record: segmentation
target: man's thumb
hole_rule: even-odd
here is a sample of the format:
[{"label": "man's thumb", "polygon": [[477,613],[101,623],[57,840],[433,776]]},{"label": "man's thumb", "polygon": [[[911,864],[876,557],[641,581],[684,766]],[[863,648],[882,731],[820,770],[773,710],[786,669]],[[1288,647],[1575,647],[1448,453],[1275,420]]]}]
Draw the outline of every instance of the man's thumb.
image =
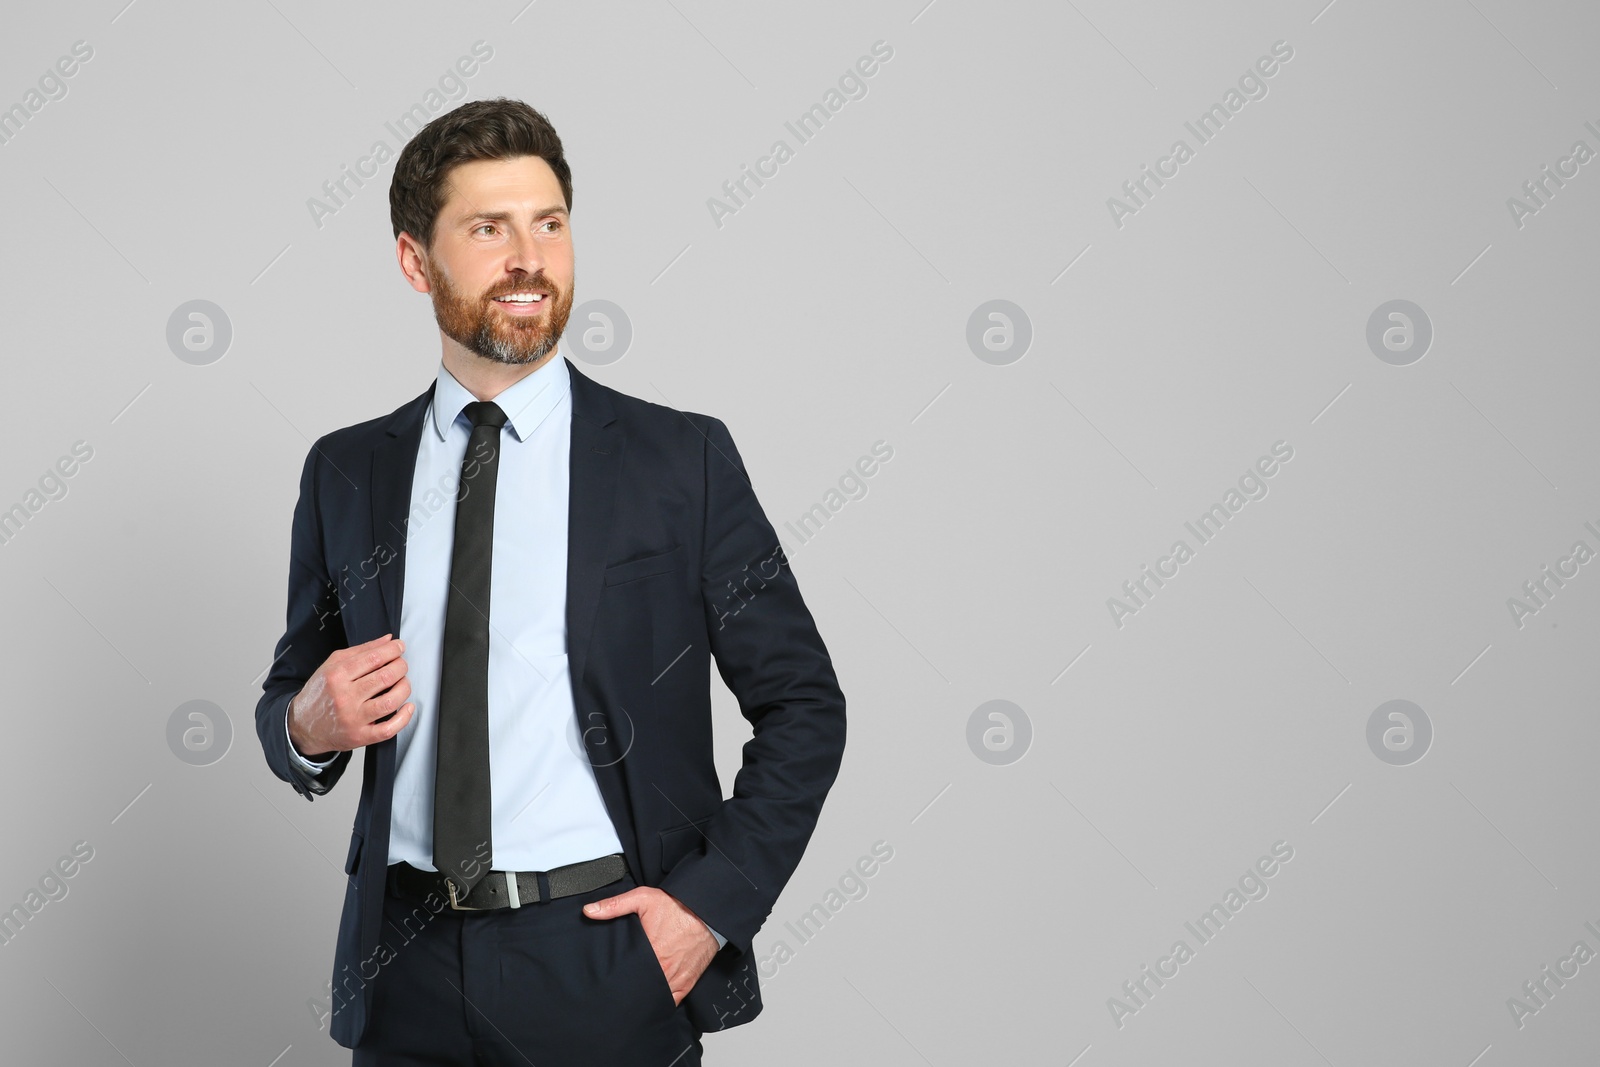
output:
[{"label": "man's thumb", "polygon": [[629,895],[633,892],[629,892],[597,900],[586,904],[583,909],[584,913],[593,917],[603,917],[621,914],[636,910],[634,903],[637,897]]}]

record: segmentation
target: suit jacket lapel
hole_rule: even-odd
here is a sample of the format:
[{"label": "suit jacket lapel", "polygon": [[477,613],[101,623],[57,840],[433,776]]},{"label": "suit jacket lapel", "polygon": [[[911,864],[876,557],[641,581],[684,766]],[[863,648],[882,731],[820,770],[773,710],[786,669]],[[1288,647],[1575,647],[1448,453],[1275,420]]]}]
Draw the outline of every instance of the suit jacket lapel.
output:
[{"label": "suit jacket lapel", "polygon": [[[384,606],[385,630],[399,636],[411,485],[424,421],[437,383],[391,415],[384,428],[385,434],[373,451],[369,482],[371,489],[373,546],[387,546],[394,554],[380,553],[375,558],[379,561],[378,589]],[[366,831],[366,853],[387,865],[393,792],[397,763],[397,741],[392,737],[368,749],[364,777],[370,776],[371,800]],[[371,862],[363,864],[364,887],[370,899],[363,911],[362,945],[377,945],[384,878],[367,876]],[[381,635],[349,635],[365,641]],[[368,785],[364,779],[363,792],[365,801]]]},{"label": "suit jacket lapel", "polygon": [[379,586],[384,607],[385,631],[399,635],[407,541],[407,522],[414,471],[421,435],[435,388],[436,381],[420,396],[393,414],[385,428],[386,435],[373,451],[370,479],[375,546],[386,545],[395,553],[388,563],[380,565]]},{"label": "suit jacket lapel", "polygon": [[570,680],[577,691],[587,660],[588,647],[601,589],[625,439],[609,400],[600,387],[581,373],[567,360],[571,386],[572,420],[569,465],[569,502],[567,595],[566,618]]},{"label": "suit jacket lapel", "polygon": [[[613,526],[626,438],[605,388],[585,377],[567,360],[570,379],[572,410],[569,468],[569,501],[567,594],[566,611],[568,666],[575,712],[596,781],[632,872],[643,871],[642,858],[631,812],[627,761],[614,757],[619,747],[624,755],[631,746],[632,726],[621,732],[608,707],[595,705],[584,679]],[[592,719],[598,713],[606,727],[598,735],[612,740],[596,750]]]}]

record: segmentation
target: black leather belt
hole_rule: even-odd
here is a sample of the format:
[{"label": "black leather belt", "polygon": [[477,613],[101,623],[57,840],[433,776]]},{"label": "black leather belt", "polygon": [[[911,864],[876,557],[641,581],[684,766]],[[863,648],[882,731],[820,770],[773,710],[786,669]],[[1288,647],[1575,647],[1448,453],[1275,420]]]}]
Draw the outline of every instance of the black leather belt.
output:
[{"label": "black leather belt", "polygon": [[387,889],[396,895],[429,905],[432,900],[445,900],[457,911],[515,908],[590,891],[624,878],[628,871],[623,855],[616,853],[594,859],[565,865],[546,872],[523,872],[489,871],[464,898],[457,898],[454,889],[444,874],[415,867],[404,861],[388,866]]}]

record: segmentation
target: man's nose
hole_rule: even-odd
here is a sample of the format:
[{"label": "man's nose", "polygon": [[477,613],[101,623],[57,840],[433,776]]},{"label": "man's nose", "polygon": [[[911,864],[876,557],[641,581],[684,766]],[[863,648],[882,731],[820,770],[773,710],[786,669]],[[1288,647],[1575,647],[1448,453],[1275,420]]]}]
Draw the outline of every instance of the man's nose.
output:
[{"label": "man's nose", "polygon": [[530,276],[538,275],[542,270],[544,259],[538,244],[530,234],[512,234],[507,249],[507,270],[514,272],[520,271]]}]

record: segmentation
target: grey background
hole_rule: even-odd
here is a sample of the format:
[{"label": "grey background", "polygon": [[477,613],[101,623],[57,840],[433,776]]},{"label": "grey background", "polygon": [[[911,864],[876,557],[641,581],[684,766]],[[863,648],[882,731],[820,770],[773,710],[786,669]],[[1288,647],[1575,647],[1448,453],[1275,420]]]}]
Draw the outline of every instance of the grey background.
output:
[{"label": "grey background", "polygon": [[[623,358],[585,371],[622,391],[726,420],[774,525],[799,518],[879,439],[895,453],[791,560],[849,698],[849,750],[810,848],[755,945],[762,956],[789,942],[757,1023],[706,1037],[707,1063],[1042,1064],[1564,1064],[1594,1055],[1600,963],[1590,962],[1519,1028],[1506,1002],[1600,924],[1594,701],[1600,564],[1589,563],[1520,628],[1506,602],[1600,523],[1592,304],[1600,163],[1592,162],[1519,228],[1506,201],[1600,123],[1592,4],[1487,0],[1115,4],[819,3],[777,8],[705,2],[320,5],[294,0],[229,5],[117,0],[10,10],[0,44],[0,105],[11,106],[79,39],[94,54],[0,151],[7,389],[0,508],[12,508],[81,439],[94,454],[0,551],[9,746],[0,906],[16,904],[77,840],[95,854],[0,952],[7,1058],[29,1063],[310,1065],[349,1062],[307,1008],[329,979],[356,778],[309,806],[265,769],[252,713],[282,620],[290,518],[305,450],[323,432],[388,412],[426,387],[441,356],[430,306],[399,278],[387,216],[389,164],[318,227],[306,201],[367,151],[479,39],[494,51],[455,99],[519,96],[552,118],[575,170],[576,301],[612,300],[634,329]],[[1120,628],[1106,605],[1279,440],[1295,450],[1255,499]],[[894,56],[736,215],[714,225],[707,204],[881,39]],[[1106,205],[1280,39],[1295,55],[1120,229]],[[1257,860],[1282,840],[1295,857],[1120,1028],[1108,1006]],[[1423,359],[1394,367],[1367,347],[1368,316],[1396,298],[1421,306],[1435,334]],[[1434,727],[1425,758],[1396,767],[1367,746],[1368,716],[1395,698],[1416,702]],[[196,298],[222,307],[234,333],[223,358],[196,367],[168,348],[168,316]],[[996,298],[1023,308],[1034,336],[1022,358],[994,366],[967,346],[968,317]],[[1023,757],[998,765],[969,746],[969,718],[988,700],[1013,701],[1032,727]],[[785,931],[880,840],[895,854],[805,945]],[[196,767],[168,745],[174,711],[196,699],[217,705],[233,736]],[[718,766],[730,782],[747,729],[719,688]]]}]

